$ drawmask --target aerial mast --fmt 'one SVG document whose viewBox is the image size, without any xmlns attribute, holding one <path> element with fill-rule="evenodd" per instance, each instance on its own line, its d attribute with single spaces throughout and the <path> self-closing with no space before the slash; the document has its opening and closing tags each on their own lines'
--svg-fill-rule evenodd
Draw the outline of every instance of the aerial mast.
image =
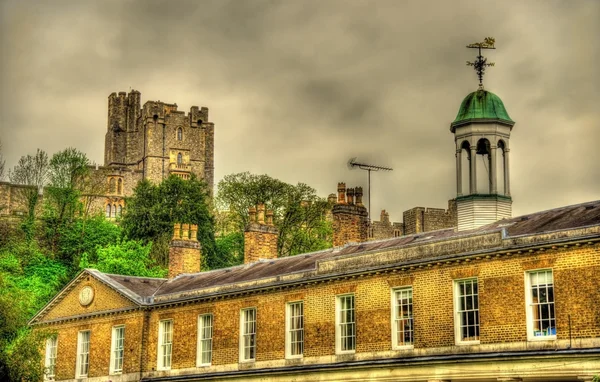
<svg viewBox="0 0 600 382">
<path fill-rule="evenodd" d="M 348 162 L 348 168 L 352 169 L 357 167 L 362 170 L 366 170 L 368 173 L 368 189 L 369 193 L 368 198 L 368 217 L 370 223 L 370 217 L 371 207 L 370 203 L 371 197 L 370 187 L 371 179 L 371 171 L 393 171 L 393 169 L 388 167 L 380 166 L 371 164 L 361 163 L 356 162 L 356 158 L 351 158 Z"/>
</svg>

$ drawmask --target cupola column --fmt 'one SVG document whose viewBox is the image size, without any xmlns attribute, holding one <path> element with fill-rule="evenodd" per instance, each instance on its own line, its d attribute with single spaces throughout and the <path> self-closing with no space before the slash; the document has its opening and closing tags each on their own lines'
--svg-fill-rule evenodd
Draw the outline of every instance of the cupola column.
<svg viewBox="0 0 600 382">
<path fill-rule="evenodd" d="M 489 171 L 491 179 L 490 186 L 490 194 L 497 194 L 497 157 L 496 159 L 497 151 L 497 147 L 498 146 L 495 145 L 491 146 L 490 163 L 490 171 Z"/>
<path fill-rule="evenodd" d="M 462 196 L 462 149 L 458 148 L 457 147 L 456 154 L 456 164 L 457 172 L 456 170 L 457 178 L 457 196 Z"/>
<path fill-rule="evenodd" d="M 470 164 L 470 194 L 477 194 L 477 180 L 476 161 L 477 149 L 476 145 L 471 145 L 470 150 L 470 158 L 469 156 Z"/>
<path fill-rule="evenodd" d="M 509 171 L 509 149 L 505 147 L 504 152 L 504 182 L 504 192 L 506 196 L 510 196 L 510 183 L 509 178 L 510 180 Z"/>
</svg>

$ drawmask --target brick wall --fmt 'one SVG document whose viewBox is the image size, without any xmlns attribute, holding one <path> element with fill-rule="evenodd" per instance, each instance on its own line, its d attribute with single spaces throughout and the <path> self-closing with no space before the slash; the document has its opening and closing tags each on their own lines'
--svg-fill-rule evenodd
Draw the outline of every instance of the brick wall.
<svg viewBox="0 0 600 382">
<path fill-rule="evenodd" d="M 195 368 L 198 314 L 210 313 L 214 314 L 213 366 L 202 370 L 208 371 L 238 363 L 240 308 L 257 307 L 257 347 L 256 364 L 284 359 L 285 339 L 285 302 L 304 300 L 305 340 L 304 362 L 311 363 L 312 357 L 334 356 L 336 360 L 355 359 L 353 355 L 335 356 L 335 295 L 353 293 L 355 297 L 357 332 L 357 352 L 363 359 L 391 352 L 391 289 L 398 287 L 412 286 L 415 336 L 414 350 L 403 350 L 403 355 L 459 353 L 480 352 L 482 346 L 495 344 L 487 351 L 518 348 L 565 347 L 555 341 L 527 342 L 524 277 L 527 270 L 551 267 L 554 273 L 557 340 L 569 340 L 569 315 L 572 338 L 576 344 L 580 339 L 600 337 L 600 311 L 596 308 L 600 297 L 600 244 L 561 248 L 528 254 L 483 258 L 469 262 L 453 263 L 345 280 L 324 282 L 296 288 L 222 300 L 151 310 L 149 320 L 146 356 L 148 372 L 156 368 L 158 322 L 162 319 L 174 319 L 173 369 Z M 59 332 L 58 376 L 71 378 L 74 373 L 76 331 L 90 327 L 92 331 L 92 351 L 90 376 L 106 375 L 111 327 L 127 317 L 126 341 L 141 335 L 142 315 L 132 313 L 124 317 L 116 316 L 86 320 L 51 327 Z M 455 346 L 453 298 L 453 280 L 470 277 L 478 278 L 481 327 L 480 346 Z M 135 371 L 135 363 L 129 358 L 137 356 L 138 344 L 127 343 L 126 364 Z M 69 314 L 62 309 L 53 316 Z M 76 307 L 79 303 L 71 301 L 67 306 Z"/>
</svg>

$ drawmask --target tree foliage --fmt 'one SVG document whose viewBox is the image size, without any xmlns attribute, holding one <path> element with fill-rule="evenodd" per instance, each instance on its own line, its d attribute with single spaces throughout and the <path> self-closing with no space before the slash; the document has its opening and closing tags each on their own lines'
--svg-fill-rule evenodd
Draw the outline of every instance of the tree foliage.
<svg viewBox="0 0 600 382">
<path fill-rule="evenodd" d="M 22 226 L 28 240 L 31 240 L 33 235 L 36 215 L 36 209 L 42 192 L 47 182 L 49 165 L 48 156 L 45 151 L 38 149 L 35 155 L 27 155 L 20 158 L 17 164 L 9 173 L 9 180 L 13 183 L 22 187 L 15 187 L 15 195 L 17 200 L 26 206 L 27 210 L 26 218 L 24 220 Z"/>
<path fill-rule="evenodd" d="M 326 219 L 326 213 L 331 207 L 326 200 L 317 196 L 315 189 L 301 182 L 294 186 L 273 178 L 267 175 L 256 175 L 248 172 L 226 175 L 218 184 L 217 205 L 221 210 L 228 210 L 232 217 L 236 232 L 243 232 L 249 221 L 248 209 L 259 204 L 265 204 L 266 208 L 274 211 L 274 225 L 279 228 L 278 247 L 278 256 L 289 256 L 331 247 L 331 224 Z"/>
<path fill-rule="evenodd" d="M 116 244 L 106 246 L 97 250 L 97 261 L 93 263 L 88 263 L 89 259 L 86 253 L 80 264 L 81 268 L 93 268 L 106 273 L 135 276 L 150 277 L 165 277 L 167 272 L 164 268 L 157 267 L 150 257 L 150 253 L 152 242 L 144 245 L 141 241 L 133 240 L 124 240 Z"/>
<path fill-rule="evenodd" d="M 74 219 L 82 210 L 82 204 L 80 200 L 81 192 L 86 178 L 89 174 L 89 161 L 85 154 L 73 148 L 68 148 L 64 150 L 56 153 L 52 157 L 49 164 L 49 183 L 46 189 L 47 195 L 45 206 L 45 219 L 48 236 L 50 240 L 52 248 L 56 249 L 61 231 L 68 225 L 71 224 Z"/>
<path fill-rule="evenodd" d="M 36 381 L 41 379 L 43 370 L 40 366 L 42 354 L 41 349 L 46 333 L 39 331 L 33 331 L 27 328 L 27 322 L 67 281 L 69 276 L 68 269 L 61 263 L 50 259 L 35 246 L 35 242 L 31 243 L 12 243 L 0 249 L 0 381 Z"/>
<path fill-rule="evenodd" d="M 216 252 L 214 234 L 214 221 L 208 205 L 208 195 L 205 183 L 197 179 L 194 175 L 188 180 L 183 180 L 175 175 L 171 176 L 158 185 L 153 184 L 146 180 L 141 181 L 134 190 L 133 196 L 126 199 L 126 207 L 121 224 L 127 237 L 141 240 L 145 243 L 152 242 L 151 258 L 161 266 L 168 266 L 168 245 L 173 234 L 173 227 L 174 223 L 198 224 L 198 238 L 202 247 L 203 268 L 213 269 L 222 266 Z"/>
<path fill-rule="evenodd" d="M 5 161 L 4 157 L 2 153 L 2 143 L 0 140 L 0 181 L 3 180 L 5 168 Z"/>
</svg>

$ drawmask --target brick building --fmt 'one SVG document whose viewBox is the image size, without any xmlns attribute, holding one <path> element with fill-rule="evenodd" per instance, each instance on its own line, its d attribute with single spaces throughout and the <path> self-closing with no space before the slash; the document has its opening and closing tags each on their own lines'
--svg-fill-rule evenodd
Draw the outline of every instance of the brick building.
<svg viewBox="0 0 600 382">
<path fill-rule="evenodd" d="M 405 221 L 419 233 L 368 242 L 368 220 L 362 201 L 362 190 L 339 184 L 337 202 L 332 211 L 335 248 L 278 259 L 273 241 L 274 230 L 262 205 L 252 212 L 246 235 L 249 244 L 244 265 L 199 273 L 201 250 L 188 225 L 176 226 L 171 245 L 169 279 L 155 279 L 105 274 L 92 269 L 84 270 L 31 320 L 32 327 L 49 330 L 45 362 L 51 379 L 71 381 L 190 381 L 213 380 L 260 381 L 484 381 L 590 381 L 600 369 L 600 260 L 600 200 L 511 218 L 508 187 L 508 139 L 514 122 L 498 117 L 508 116 L 498 97 L 477 92 L 467 96 L 452 127 L 457 147 L 457 226 L 428 231 L 419 209 Z M 503 189 L 498 189 L 496 170 L 489 174 L 489 188 L 477 190 L 475 155 L 497 164 L 496 156 L 503 155 Z M 463 193 L 462 161 L 469 165 L 469 191 Z M 455 212 L 432 211 L 442 221 Z"/>
<path fill-rule="evenodd" d="M 105 142 L 104 166 L 91 166 L 90 186 L 85 191 L 85 201 L 92 209 L 105 211 L 106 216 L 113 218 L 119 215 L 124 205 L 124 197 L 131 195 L 138 182 L 143 179 L 158 183 L 172 174 L 188 180 L 192 173 L 206 182 L 211 193 L 214 185 L 214 124 L 209 121 L 208 108 L 192 106 L 188 114 L 178 110 L 177 104 L 170 104 L 159 101 L 147 101 L 141 107 L 141 92 L 133 90 L 128 94 L 124 92 L 112 93 L 108 98 L 108 118 Z M 19 197 L 18 187 L 23 187 L 0 181 L 0 214 L 5 215 L 22 214 L 25 208 Z"/>
</svg>

